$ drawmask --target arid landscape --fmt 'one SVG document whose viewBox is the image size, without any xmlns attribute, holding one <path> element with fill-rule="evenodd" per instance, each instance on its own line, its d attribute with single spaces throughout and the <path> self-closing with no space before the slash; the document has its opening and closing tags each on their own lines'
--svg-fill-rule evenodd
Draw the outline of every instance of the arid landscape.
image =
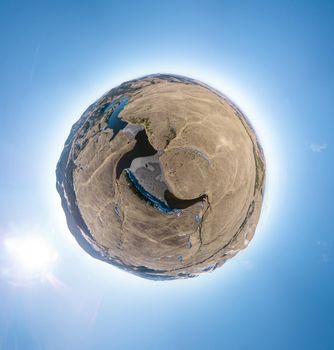
<svg viewBox="0 0 334 350">
<path fill-rule="evenodd" d="M 70 230 L 82 247 L 93 256 L 143 277 L 153 279 L 171 279 L 192 277 L 204 272 L 214 270 L 247 246 L 254 234 L 260 214 L 263 197 L 265 172 L 265 160 L 254 130 L 244 115 L 228 98 L 202 83 L 185 77 L 158 74 L 127 82 L 113 89 L 88 108 L 72 129 L 57 167 L 57 186 Z"/>
</svg>

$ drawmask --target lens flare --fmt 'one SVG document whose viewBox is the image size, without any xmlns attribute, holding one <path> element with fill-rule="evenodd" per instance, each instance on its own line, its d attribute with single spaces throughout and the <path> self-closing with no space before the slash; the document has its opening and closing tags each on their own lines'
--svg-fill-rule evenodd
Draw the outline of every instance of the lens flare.
<svg viewBox="0 0 334 350">
<path fill-rule="evenodd" d="M 11 237 L 4 240 L 4 245 L 7 255 L 8 260 L 7 265 L 6 274 L 9 275 L 12 280 L 20 284 L 21 283 L 30 282 L 34 280 L 41 280 L 46 279 L 51 272 L 58 258 L 57 252 L 49 246 L 49 245 L 43 238 L 31 236 L 33 237 Z"/>
</svg>

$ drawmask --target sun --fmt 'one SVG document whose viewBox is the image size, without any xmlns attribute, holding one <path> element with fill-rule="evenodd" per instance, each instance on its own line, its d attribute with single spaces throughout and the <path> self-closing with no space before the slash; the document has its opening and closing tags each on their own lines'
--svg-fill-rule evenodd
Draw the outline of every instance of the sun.
<svg viewBox="0 0 334 350">
<path fill-rule="evenodd" d="M 47 241 L 40 237 L 36 236 L 19 236 L 17 237 L 12 237 L 4 239 L 4 245 L 8 258 L 8 266 L 7 273 L 11 275 L 11 277 L 20 282 L 25 282 L 35 280 L 43 280 L 50 274 L 58 258 L 58 255 L 55 249 L 51 248 Z"/>
</svg>

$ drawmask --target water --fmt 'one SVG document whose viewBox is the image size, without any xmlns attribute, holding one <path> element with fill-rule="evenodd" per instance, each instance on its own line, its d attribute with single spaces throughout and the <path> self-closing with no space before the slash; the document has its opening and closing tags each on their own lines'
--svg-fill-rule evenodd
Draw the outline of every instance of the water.
<svg viewBox="0 0 334 350">
<path fill-rule="evenodd" d="M 128 102 L 128 98 L 126 96 L 115 109 L 110 116 L 108 120 L 108 125 L 113 131 L 113 135 L 111 139 L 111 140 L 117 135 L 119 131 L 123 129 L 128 123 L 119 118 L 119 114 L 123 109 Z M 114 106 L 115 102 L 114 100 L 106 109 L 105 111 L 107 111 Z"/>
<path fill-rule="evenodd" d="M 130 169 L 125 169 L 127 175 L 129 180 L 132 184 L 138 193 L 151 205 L 162 212 L 168 214 L 181 212 L 181 210 L 179 209 L 170 208 L 168 205 L 150 193 L 145 190 L 140 184 L 139 182 Z"/>
</svg>

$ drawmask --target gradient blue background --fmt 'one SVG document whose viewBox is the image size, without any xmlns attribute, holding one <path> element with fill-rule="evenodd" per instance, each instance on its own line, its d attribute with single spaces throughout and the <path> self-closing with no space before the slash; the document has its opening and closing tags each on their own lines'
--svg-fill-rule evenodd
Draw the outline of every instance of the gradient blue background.
<svg viewBox="0 0 334 350">
<path fill-rule="evenodd" d="M 334 17 L 334 1 L 79 1 L 15 1 L 1 0 L 0 8 L 0 244 L 9 236 L 38 232 L 58 251 L 59 260 L 53 272 L 57 283 L 37 282 L 27 286 L 14 286 L 10 278 L 0 277 L 0 350 L 141 349 L 146 350 L 199 349 L 334 349 L 334 344 L 333 185 Z M 128 79 L 156 72 L 177 73 L 200 79 L 221 89 L 246 111 L 268 146 L 264 151 L 275 172 L 269 175 L 266 209 L 257 233 L 249 248 L 215 272 L 195 279 L 160 283 L 142 280 L 91 258 L 80 249 L 67 229 L 55 187 L 54 169 L 69 129 L 88 105 L 110 88 Z M 7 264 L 3 254 L 0 264 Z"/>
</svg>

